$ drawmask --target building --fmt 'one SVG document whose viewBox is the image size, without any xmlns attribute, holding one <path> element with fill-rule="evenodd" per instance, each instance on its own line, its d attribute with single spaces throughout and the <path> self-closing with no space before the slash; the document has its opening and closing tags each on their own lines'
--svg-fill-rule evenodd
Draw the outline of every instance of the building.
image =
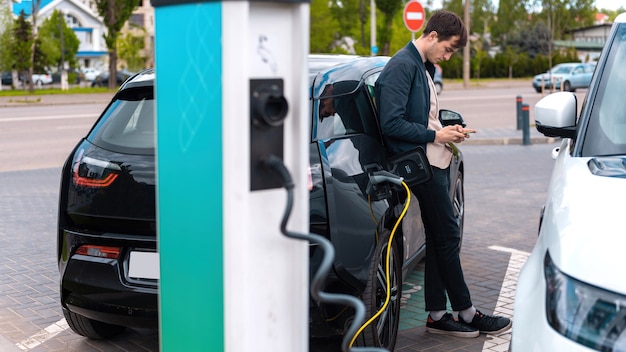
<svg viewBox="0 0 626 352">
<path fill-rule="evenodd" d="M 81 68 L 95 68 L 101 70 L 108 70 L 108 51 L 103 36 L 107 29 L 97 11 L 94 1 L 90 0 L 40 0 L 37 21 L 39 25 L 57 9 L 64 14 L 66 25 L 72 29 L 80 41 L 80 45 L 76 57 Z M 142 55 L 147 58 L 147 66 L 154 66 L 154 10 L 149 0 L 141 0 L 137 8 L 125 26 L 124 31 L 138 31 L 132 28 L 143 27 L 144 47 Z M 12 13 L 17 16 L 23 11 L 28 16 L 32 15 L 33 0 L 23 0 L 12 4 Z M 118 58 L 119 69 L 126 64 Z"/>
<path fill-rule="evenodd" d="M 576 49 L 581 62 L 596 61 L 600 54 L 609 35 L 612 24 L 603 22 L 592 26 L 575 29 L 567 32 L 571 37 L 571 40 L 555 40 L 553 43 L 555 47 L 572 47 Z"/>
</svg>

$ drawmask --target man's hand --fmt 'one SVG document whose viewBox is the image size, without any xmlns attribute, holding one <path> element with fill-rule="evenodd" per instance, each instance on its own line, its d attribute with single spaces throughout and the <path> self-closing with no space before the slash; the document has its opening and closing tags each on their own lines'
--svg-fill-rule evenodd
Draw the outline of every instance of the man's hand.
<svg viewBox="0 0 626 352">
<path fill-rule="evenodd" d="M 468 129 L 464 128 L 460 125 L 454 125 L 452 126 L 447 126 L 436 132 L 435 138 L 435 142 L 444 143 L 450 143 L 448 142 L 458 143 L 463 142 L 467 138 L 469 138 L 469 133 L 476 133 L 477 131 L 473 129 Z"/>
</svg>

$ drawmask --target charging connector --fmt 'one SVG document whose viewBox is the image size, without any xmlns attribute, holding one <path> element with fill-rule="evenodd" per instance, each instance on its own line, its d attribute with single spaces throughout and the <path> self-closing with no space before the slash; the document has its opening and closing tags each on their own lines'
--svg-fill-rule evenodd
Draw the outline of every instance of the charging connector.
<svg viewBox="0 0 626 352">
<path fill-rule="evenodd" d="M 291 176 L 281 159 L 271 154 L 263 163 L 267 168 L 276 172 L 282 181 L 284 187 L 287 191 L 287 203 L 280 227 L 280 231 L 286 236 L 290 238 L 304 240 L 318 244 L 324 254 L 322 261 L 317 271 L 311 280 L 310 289 L 311 296 L 317 301 L 334 304 L 350 306 L 354 309 L 355 313 L 354 319 L 348 330 L 344 336 L 341 347 L 343 352 L 389 352 L 388 350 L 374 347 L 360 348 L 352 348 L 351 337 L 358 335 L 358 330 L 365 318 L 365 308 L 363 302 L 352 295 L 323 292 L 322 287 L 334 261 L 335 253 L 332 243 L 324 237 L 310 233 L 306 234 L 293 232 L 287 229 L 287 224 L 292 210 L 294 197 L 293 192 L 294 184 Z"/>
</svg>

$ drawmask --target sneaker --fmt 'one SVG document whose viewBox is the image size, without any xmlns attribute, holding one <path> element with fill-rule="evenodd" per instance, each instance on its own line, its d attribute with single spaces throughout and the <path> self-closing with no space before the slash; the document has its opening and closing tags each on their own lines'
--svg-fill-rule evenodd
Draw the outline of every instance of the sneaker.
<svg viewBox="0 0 626 352">
<path fill-rule="evenodd" d="M 474 328 L 455 320 L 454 319 L 451 313 L 446 313 L 440 320 L 436 321 L 433 320 L 429 314 L 426 325 L 426 331 L 430 333 L 439 334 L 449 335 L 459 337 L 469 338 L 473 338 L 479 336 L 479 331 Z"/>
<path fill-rule="evenodd" d="M 459 321 L 472 327 L 480 331 L 480 333 L 491 334 L 499 334 L 508 330 L 511 328 L 512 324 L 511 320 L 509 318 L 497 316 L 492 316 L 484 314 L 477 310 L 471 322 L 468 323 L 464 321 L 462 317 L 459 314 Z"/>
</svg>

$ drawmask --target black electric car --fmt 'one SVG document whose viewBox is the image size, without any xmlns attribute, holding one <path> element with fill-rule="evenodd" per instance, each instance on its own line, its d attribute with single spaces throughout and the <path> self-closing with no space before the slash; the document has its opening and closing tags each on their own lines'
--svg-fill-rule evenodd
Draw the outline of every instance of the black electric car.
<svg viewBox="0 0 626 352">
<path fill-rule="evenodd" d="M 60 187 L 58 225 L 58 262 L 60 273 L 60 297 L 63 313 L 71 329 L 81 335 L 92 338 L 108 338 L 120 333 L 127 327 L 138 329 L 156 329 L 158 325 L 158 274 L 144 268 L 153 268 L 157 255 L 155 196 L 155 153 L 154 70 L 149 70 L 136 75 L 121 87 L 85 138 L 80 141 L 71 153 L 63 166 Z"/>
<path fill-rule="evenodd" d="M 58 261 L 61 278 L 60 296 L 63 312 L 72 330 L 81 335 L 92 338 L 108 338 L 126 329 L 152 329 L 158 326 L 158 272 L 152 271 L 158 257 L 156 250 L 154 70 L 150 69 L 139 73 L 124 82 L 86 137 L 80 141 L 69 156 L 62 170 L 58 223 Z M 397 337 L 403 277 L 423 258 L 425 240 L 418 202 L 414 197 L 401 223 L 397 221 L 403 209 L 405 191 L 386 185 L 372 185 L 370 174 L 390 169 L 389 156 L 382 139 L 375 107 L 374 84 L 388 57 L 320 56 L 311 55 L 310 60 L 310 231 L 330 240 L 336 250 L 333 265 L 323 291 L 348 294 L 358 297 L 365 303 L 368 316 L 376 313 L 390 292 L 389 304 L 378 319 L 360 334 L 355 343 L 362 346 L 380 346 L 392 350 Z M 349 307 L 318 303 L 312 299 L 310 303 L 310 337 L 345 336 L 354 314 Z M 463 158 L 458 150 L 452 162 L 450 196 L 455 205 L 459 223 L 463 223 Z M 310 266 L 313 273 L 318 266 L 324 253 L 316 246 L 311 244 Z M 393 234 L 389 276 L 385 270 L 388 239 Z M 387 275 L 391 285 L 386 285 Z"/>
<path fill-rule="evenodd" d="M 399 224 L 398 219 L 404 207 L 405 190 L 373 192 L 370 175 L 378 171 L 391 169 L 390 158 L 383 141 L 376 109 L 375 82 L 389 57 L 354 57 L 338 55 L 312 55 L 310 59 L 310 164 L 312 185 L 310 189 L 310 232 L 329 238 L 335 249 L 334 265 L 325 283 L 325 291 L 350 294 L 361 298 L 365 305 L 368 318 L 378 312 L 383 305 L 389 292 L 389 303 L 376 320 L 365 328 L 355 341 L 355 345 L 381 347 L 393 351 L 398 330 L 403 278 L 425 255 L 425 234 L 417 199 L 413 196 L 407 211 Z M 344 334 L 353 318 L 353 311 L 344 306 L 325 304 L 310 300 L 311 337 L 318 337 Z M 455 149 L 450 172 L 451 185 L 450 194 L 461 230 L 464 216 L 463 161 L 461 150 Z M 320 255 L 316 246 L 311 246 L 311 270 L 315 270 Z M 442 119 L 442 124 L 463 123 L 461 116 L 450 111 L 449 116 L 455 120 Z M 392 233 L 390 271 L 387 275 L 386 264 L 389 237 Z M 387 277 L 391 283 L 387 287 Z"/>
</svg>

